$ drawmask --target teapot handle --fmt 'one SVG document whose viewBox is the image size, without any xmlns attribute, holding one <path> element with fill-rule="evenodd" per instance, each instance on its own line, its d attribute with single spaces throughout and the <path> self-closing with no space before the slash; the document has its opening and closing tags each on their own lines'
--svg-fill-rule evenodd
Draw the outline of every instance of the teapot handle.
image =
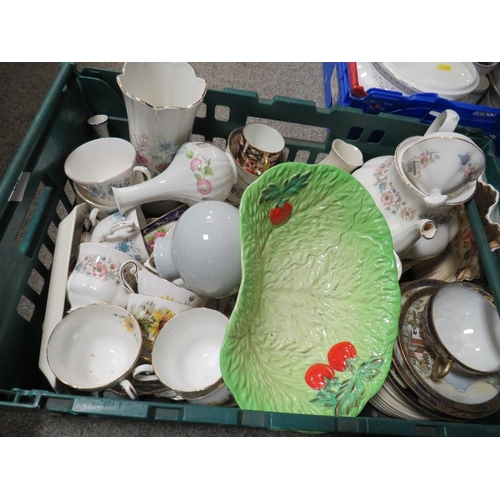
<svg viewBox="0 0 500 500">
<path fill-rule="evenodd" d="M 453 132 L 456 128 L 460 119 L 460 116 L 454 110 L 448 109 L 439 114 L 431 124 L 428 128 L 424 135 L 425 136 L 433 133 L 440 132 Z"/>
</svg>

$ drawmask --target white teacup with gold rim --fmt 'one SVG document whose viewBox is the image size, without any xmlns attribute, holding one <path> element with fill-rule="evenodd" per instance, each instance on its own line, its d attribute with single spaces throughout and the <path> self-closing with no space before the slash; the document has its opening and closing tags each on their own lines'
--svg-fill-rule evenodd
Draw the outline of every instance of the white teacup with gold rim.
<svg viewBox="0 0 500 500">
<path fill-rule="evenodd" d="M 108 304 L 93 304 L 79 308 L 68 314 L 56 325 L 48 340 L 46 353 L 48 363 L 55 376 L 64 384 L 78 391 L 96 392 L 120 386 L 131 399 L 137 399 L 137 391 L 127 378 L 131 373 L 139 358 L 142 346 L 141 330 L 135 318 L 124 308 Z"/>
<path fill-rule="evenodd" d="M 432 371 L 434 378 L 444 378 L 454 363 L 469 372 L 483 374 L 491 374 L 500 372 L 500 319 L 492 297 L 486 290 L 479 286 L 468 282 L 455 282 L 445 284 L 435 290 L 428 301 L 424 319 L 424 328 L 429 342 L 436 355 L 436 361 Z"/>
<path fill-rule="evenodd" d="M 232 396 L 221 375 L 219 357 L 227 325 L 229 320 L 224 314 L 216 310 L 207 308 L 193 308 L 174 317 L 162 328 L 157 337 L 152 351 L 151 364 L 140 365 L 135 368 L 132 375 L 135 380 L 159 380 L 168 388 L 173 390 L 187 401 L 201 405 L 221 405 L 231 402 Z"/>
</svg>

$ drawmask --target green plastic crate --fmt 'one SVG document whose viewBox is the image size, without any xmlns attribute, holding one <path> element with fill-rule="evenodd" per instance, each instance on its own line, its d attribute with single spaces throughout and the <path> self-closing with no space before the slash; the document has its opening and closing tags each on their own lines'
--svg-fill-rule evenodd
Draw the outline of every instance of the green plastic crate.
<svg viewBox="0 0 500 500">
<path fill-rule="evenodd" d="M 112 135 L 128 139 L 128 125 L 124 101 L 116 82 L 117 72 L 95 68 L 84 68 L 80 73 L 74 64 L 64 63 L 0 185 L 0 271 L 5 285 L 0 290 L 1 315 L 0 334 L 0 411 L 12 409 L 134 419 L 224 425 L 349 435 L 439 436 L 500 435 L 500 412 L 480 421 L 465 422 L 416 421 L 388 418 L 368 404 L 358 417 L 330 417 L 240 410 L 236 407 L 207 407 L 159 399 L 134 401 L 121 398 L 105 398 L 82 394 L 57 394 L 37 367 L 58 224 L 74 207 L 74 193 L 64 173 L 64 161 L 74 148 L 94 137 L 86 122 L 92 114 L 105 113 L 110 117 L 109 128 Z M 317 108 L 314 102 L 278 97 L 268 100 L 260 99 L 256 93 L 231 89 L 220 91 L 209 89 L 204 100 L 203 112 L 195 119 L 194 136 L 223 145 L 232 130 L 244 125 L 249 117 L 285 123 L 298 132 L 296 136 L 285 137 L 288 159 L 315 163 L 325 155 L 336 137 L 358 145 L 366 158 L 392 154 L 397 144 L 410 135 L 422 135 L 428 126 L 415 119 L 387 114 L 371 115 L 346 107 Z M 471 200 L 466 206 L 478 245 L 489 288 L 498 305 L 500 299 L 499 263 L 497 255 L 490 251 L 475 202 Z M 459 127 L 459 131 L 472 137 L 487 155 L 487 176 L 492 185 L 500 186 L 500 160 L 495 156 L 493 143 L 481 130 Z M 7 201 L 21 175 L 28 173 L 29 179 L 21 201 Z M 304 137 L 300 131 L 312 129 L 321 140 Z"/>
</svg>

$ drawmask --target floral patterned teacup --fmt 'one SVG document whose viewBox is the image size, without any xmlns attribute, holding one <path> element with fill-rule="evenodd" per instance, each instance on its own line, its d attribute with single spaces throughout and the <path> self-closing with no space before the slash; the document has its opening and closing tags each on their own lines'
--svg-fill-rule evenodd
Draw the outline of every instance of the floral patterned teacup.
<svg viewBox="0 0 500 500">
<path fill-rule="evenodd" d="M 90 222 L 94 227 L 91 233 L 90 242 L 101 244 L 125 253 L 139 262 L 143 263 L 150 257 L 140 229 L 146 224 L 146 220 L 140 207 L 135 207 L 124 214 L 116 212 L 99 221 L 97 217 L 99 213 L 99 209 L 93 209 L 89 215 Z"/>
<path fill-rule="evenodd" d="M 80 307 L 94 303 L 105 303 L 125 307 L 130 292 L 123 284 L 120 277 L 120 268 L 123 263 L 130 260 L 130 255 L 98 243 L 85 242 L 80 244 L 77 260 L 75 266 L 71 272 L 67 282 L 67 298 L 71 307 L 70 312 Z"/>
<path fill-rule="evenodd" d="M 165 299 L 141 294 L 131 293 L 128 297 L 126 308 L 134 317 L 138 322 L 140 326 L 143 340 L 142 358 L 148 360 L 150 359 L 152 349 L 156 339 L 160 331 L 167 322 L 179 313 L 192 309 L 192 307 Z"/>
<path fill-rule="evenodd" d="M 120 138 L 108 137 L 89 141 L 76 148 L 68 157 L 65 162 L 64 169 L 66 174 L 73 182 L 81 195 L 91 202 L 107 206 L 115 206 L 112 188 L 126 187 L 135 184 L 138 176 L 142 176 L 144 181 L 151 178 L 151 173 L 147 167 L 136 164 L 136 151 L 130 142 Z"/>
</svg>

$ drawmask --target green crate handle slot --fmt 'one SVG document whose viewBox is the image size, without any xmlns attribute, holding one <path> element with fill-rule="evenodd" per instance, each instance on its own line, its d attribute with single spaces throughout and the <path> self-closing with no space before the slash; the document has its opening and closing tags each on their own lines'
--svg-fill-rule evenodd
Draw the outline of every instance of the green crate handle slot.
<svg viewBox="0 0 500 500">
<path fill-rule="evenodd" d="M 50 127 L 52 118 L 61 99 L 61 95 L 64 91 L 69 79 L 73 76 L 76 76 L 76 64 L 72 63 L 62 63 L 59 71 L 42 104 L 34 118 L 13 159 L 0 184 L 0 200 L 7 200 L 15 186 L 22 172 L 28 169 L 30 157 L 46 136 L 46 132 Z M 0 204 L 0 221 L 2 220 L 7 208 L 7 203 Z"/>
</svg>

